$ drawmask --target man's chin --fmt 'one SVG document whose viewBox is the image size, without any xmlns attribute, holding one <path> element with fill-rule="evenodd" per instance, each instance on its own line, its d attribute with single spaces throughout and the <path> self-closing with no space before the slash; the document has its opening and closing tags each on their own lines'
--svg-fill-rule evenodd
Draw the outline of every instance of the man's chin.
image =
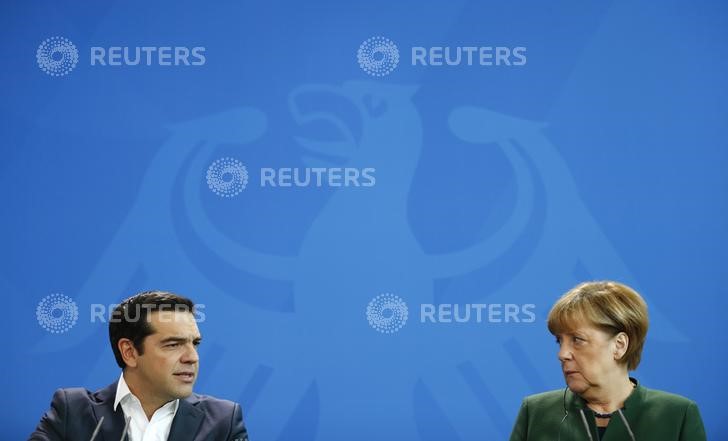
<svg viewBox="0 0 728 441">
<path fill-rule="evenodd" d="M 183 399 L 188 397 L 192 394 L 193 388 L 192 384 L 188 386 L 179 386 L 174 389 L 174 394 L 173 394 L 175 399 Z"/>
</svg>

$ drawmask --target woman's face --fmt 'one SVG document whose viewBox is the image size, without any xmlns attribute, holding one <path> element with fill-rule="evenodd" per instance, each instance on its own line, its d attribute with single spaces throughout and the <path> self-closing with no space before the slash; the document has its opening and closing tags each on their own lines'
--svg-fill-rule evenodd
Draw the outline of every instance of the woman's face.
<svg viewBox="0 0 728 441">
<path fill-rule="evenodd" d="M 582 324 L 571 331 L 556 335 L 556 339 L 559 346 L 558 357 L 561 363 L 562 371 L 567 385 L 574 393 L 583 394 L 593 387 L 602 387 L 625 368 L 616 361 L 626 352 L 626 334 L 622 333 L 615 336 L 591 325 Z"/>
</svg>

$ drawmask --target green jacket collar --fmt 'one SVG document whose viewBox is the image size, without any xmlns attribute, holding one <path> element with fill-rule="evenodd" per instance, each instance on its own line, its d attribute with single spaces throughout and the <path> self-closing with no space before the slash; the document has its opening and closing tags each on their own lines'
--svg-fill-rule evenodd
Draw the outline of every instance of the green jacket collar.
<svg viewBox="0 0 728 441">
<path fill-rule="evenodd" d="M 630 377 L 630 381 L 635 385 L 634 389 L 625 401 L 622 412 L 629 426 L 633 425 L 633 422 L 637 421 L 641 406 L 644 401 L 645 390 L 635 378 Z M 595 418 L 591 410 L 587 406 L 585 400 L 579 396 L 569 391 L 566 396 L 566 408 L 578 415 L 583 411 L 594 440 L 599 440 L 597 433 L 596 422 Z M 629 432 L 632 428 L 628 429 L 621 417 L 616 411 L 609 422 L 609 429 L 602 441 L 617 440 L 630 440 Z"/>
</svg>

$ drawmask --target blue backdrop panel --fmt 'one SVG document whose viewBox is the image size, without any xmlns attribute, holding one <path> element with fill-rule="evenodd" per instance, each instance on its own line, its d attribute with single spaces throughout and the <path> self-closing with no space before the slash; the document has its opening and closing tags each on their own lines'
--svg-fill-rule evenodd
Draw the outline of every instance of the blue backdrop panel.
<svg viewBox="0 0 728 441">
<path fill-rule="evenodd" d="M 23 439 L 31 432 L 57 387 L 82 386 L 97 390 L 119 376 L 108 342 L 104 312 L 129 294 L 152 288 L 177 291 L 203 305 L 201 369 L 196 391 L 241 402 L 252 440 L 506 440 L 523 396 L 563 386 L 554 340 L 545 327 L 546 313 L 559 295 L 583 279 L 616 279 L 634 286 L 649 301 L 651 324 L 642 364 L 635 374 L 646 386 L 686 395 L 700 405 L 710 439 L 728 439 L 722 397 L 728 391 L 725 268 L 728 231 L 728 108 L 727 67 L 728 7 L 719 1 L 505 2 L 149 2 L 6 2 L 2 7 L 2 151 L 0 164 L 3 322 L 7 345 L 1 385 L 7 400 L 0 418 L 4 439 Z"/>
</svg>

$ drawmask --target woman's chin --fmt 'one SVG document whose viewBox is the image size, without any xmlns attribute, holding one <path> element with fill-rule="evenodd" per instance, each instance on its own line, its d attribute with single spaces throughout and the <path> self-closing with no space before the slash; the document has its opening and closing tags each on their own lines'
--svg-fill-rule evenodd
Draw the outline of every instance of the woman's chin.
<svg viewBox="0 0 728 441">
<path fill-rule="evenodd" d="M 588 388 L 588 384 L 580 378 L 573 378 L 567 377 L 566 382 L 568 387 L 573 393 L 578 394 L 582 393 Z"/>
</svg>

